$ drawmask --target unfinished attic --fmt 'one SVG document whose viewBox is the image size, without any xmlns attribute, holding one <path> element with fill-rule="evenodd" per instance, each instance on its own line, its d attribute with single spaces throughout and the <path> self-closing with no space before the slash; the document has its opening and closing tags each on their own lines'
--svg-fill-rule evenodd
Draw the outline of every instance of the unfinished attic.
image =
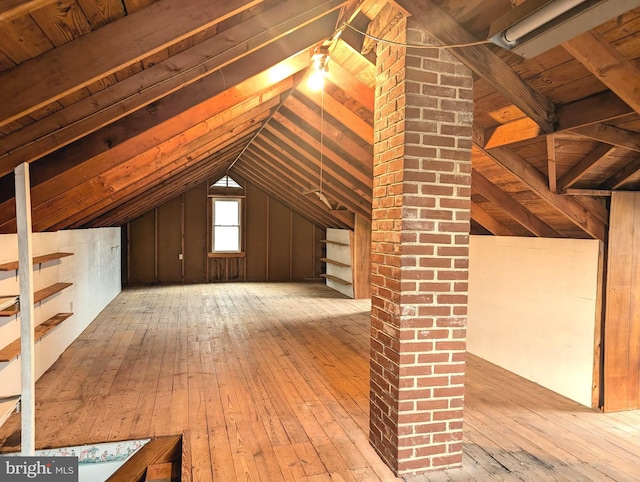
<svg viewBox="0 0 640 482">
<path fill-rule="evenodd" d="M 258 481 L 639 480 L 640 454 L 640 0 L 263 0 L 4 0 L 0 8 L 0 455 L 77 455 L 82 480 Z M 133 447 L 140 450 L 106 475 L 86 475 Z"/>
</svg>

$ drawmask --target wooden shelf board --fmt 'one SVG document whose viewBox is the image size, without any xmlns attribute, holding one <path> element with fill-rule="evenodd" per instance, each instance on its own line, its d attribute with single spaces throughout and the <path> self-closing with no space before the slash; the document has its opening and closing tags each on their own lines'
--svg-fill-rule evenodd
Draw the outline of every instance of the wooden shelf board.
<svg viewBox="0 0 640 482">
<path fill-rule="evenodd" d="M 320 258 L 320 262 L 321 261 L 337 266 L 346 268 L 350 268 L 351 266 L 352 265 L 348 264 L 338 261 L 327 258 Z"/>
<path fill-rule="evenodd" d="M 37 291 L 34 294 L 34 303 L 37 303 L 65 289 L 74 283 L 63 283 L 59 282 L 54 284 L 50 286 Z M 9 307 L 2 311 L 0 311 L 0 317 L 12 316 L 19 312 L 19 303 L 17 303 L 10 307 Z"/>
<path fill-rule="evenodd" d="M 347 281 L 332 275 L 326 274 L 320 274 L 320 277 L 328 279 L 344 285 L 352 285 L 352 282 Z"/>
<path fill-rule="evenodd" d="M 34 256 L 33 261 L 34 265 L 43 263 L 54 260 L 73 255 L 73 253 L 61 252 L 52 253 L 36 256 Z M 19 261 L 10 261 L 12 262 L 0 263 L 0 271 L 13 271 L 18 269 L 19 265 Z"/>
<path fill-rule="evenodd" d="M 326 240 L 321 240 L 321 242 L 327 244 L 331 244 L 339 246 L 348 247 L 349 245 L 348 243 L 344 243 L 336 241 L 328 240 L 324 239 Z"/>
<path fill-rule="evenodd" d="M 34 328 L 34 337 L 35 341 L 39 341 L 41 339 L 52 330 L 72 315 L 74 313 L 58 313 Z M 19 356 L 21 348 L 21 340 L 19 338 L 0 350 L 0 362 L 8 362 Z"/>
</svg>

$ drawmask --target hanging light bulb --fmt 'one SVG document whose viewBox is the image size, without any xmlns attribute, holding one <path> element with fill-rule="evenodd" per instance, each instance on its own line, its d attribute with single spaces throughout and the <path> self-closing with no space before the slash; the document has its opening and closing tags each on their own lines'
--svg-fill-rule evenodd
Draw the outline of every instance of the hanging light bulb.
<svg viewBox="0 0 640 482">
<path fill-rule="evenodd" d="M 328 46 L 321 46 L 314 54 L 311 59 L 313 63 L 313 71 L 309 77 L 308 84 L 311 90 L 316 91 L 323 89 L 324 85 L 324 79 L 329 70 L 328 65 L 330 57 L 329 54 Z"/>
</svg>

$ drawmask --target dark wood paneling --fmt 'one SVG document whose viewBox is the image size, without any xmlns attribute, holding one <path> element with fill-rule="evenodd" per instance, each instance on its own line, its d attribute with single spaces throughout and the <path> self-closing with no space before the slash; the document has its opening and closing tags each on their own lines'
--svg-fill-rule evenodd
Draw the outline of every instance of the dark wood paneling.
<svg viewBox="0 0 640 482">
<path fill-rule="evenodd" d="M 290 268 L 289 264 L 290 260 L 291 236 L 291 210 L 281 203 L 272 198 L 269 200 L 269 228 L 268 243 L 269 247 L 268 262 L 268 281 L 284 281 L 289 280 L 290 274 Z"/>
<path fill-rule="evenodd" d="M 131 256 L 136 259 L 132 262 L 130 282 L 135 283 L 157 282 L 162 283 L 191 283 L 211 281 L 244 281 L 246 264 L 246 281 L 284 281 L 317 278 L 322 267 L 318 259 L 322 254 L 322 245 L 319 241 L 324 238 L 324 230 L 276 200 L 254 185 L 246 182 L 245 193 L 245 246 L 246 258 L 228 260 L 215 258 L 208 259 L 208 218 L 210 214 L 206 183 L 202 183 L 195 188 L 156 208 L 157 226 L 154 239 L 154 212 L 147 213 L 131 223 Z M 154 246 L 157 246 L 158 256 L 154 259 Z M 145 229 L 145 237 L 138 234 L 141 229 Z M 179 258 L 179 253 L 183 253 L 183 262 Z M 155 274 L 157 264 L 157 281 Z"/>
<path fill-rule="evenodd" d="M 267 228 L 268 216 L 268 196 L 262 191 L 248 182 L 246 188 L 246 229 L 247 277 L 247 281 L 266 281 Z"/>
<path fill-rule="evenodd" d="M 608 251 L 604 351 L 604 407 L 605 411 L 630 410 L 640 408 L 640 388 L 639 384 L 640 352 L 640 193 L 624 192 L 614 192 L 612 196 Z"/>
<path fill-rule="evenodd" d="M 292 280 L 303 280 L 313 277 L 313 266 L 314 262 L 313 255 L 313 224 L 298 214 L 293 212 L 292 221 L 292 242 L 291 251 L 292 255 L 291 260 L 292 267 L 291 268 Z"/>
<path fill-rule="evenodd" d="M 151 283 L 155 282 L 154 262 L 155 256 L 154 211 L 151 211 L 131 222 L 129 226 L 129 283 Z"/>
<path fill-rule="evenodd" d="M 180 196 L 160 206 L 157 210 L 158 226 L 157 225 L 158 265 L 158 282 L 163 283 L 174 283 L 182 281 L 182 263 L 179 258 L 182 248 L 181 240 L 182 234 L 182 201 Z"/>
<path fill-rule="evenodd" d="M 207 183 L 203 183 L 184 194 L 184 224 L 185 228 L 184 239 L 184 279 L 186 283 L 202 282 L 206 281 L 207 224 Z"/>
</svg>

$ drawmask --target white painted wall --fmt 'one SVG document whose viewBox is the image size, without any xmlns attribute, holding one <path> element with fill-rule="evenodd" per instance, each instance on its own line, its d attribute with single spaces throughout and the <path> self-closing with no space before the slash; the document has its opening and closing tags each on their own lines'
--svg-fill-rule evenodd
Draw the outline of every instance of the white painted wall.
<svg viewBox="0 0 640 482">
<path fill-rule="evenodd" d="M 70 282 L 74 285 L 37 304 L 34 311 L 36 326 L 61 311 L 75 313 L 35 345 L 36 363 L 36 376 L 40 377 L 93 320 L 99 313 L 121 290 L 121 245 L 119 228 L 102 228 L 100 229 L 74 230 L 33 234 L 33 256 L 59 251 L 75 253 L 71 256 L 34 266 L 34 287 L 36 291 L 57 282 Z M 0 363 L 0 398 L 20 394 L 20 358 L 7 363 Z M 4 347 L 19 337 L 19 315 L 10 317 L 0 317 L 0 347 Z M 0 235 L 0 263 L 18 259 L 17 234 Z M 0 294 L 19 294 L 17 272 L 0 272 Z"/>
<path fill-rule="evenodd" d="M 595 240 L 528 238 L 488 236 L 470 236 L 469 294 L 467 348 L 469 352 L 489 361 L 586 406 L 591 406 L 599 242 Z"/>
</svg>

